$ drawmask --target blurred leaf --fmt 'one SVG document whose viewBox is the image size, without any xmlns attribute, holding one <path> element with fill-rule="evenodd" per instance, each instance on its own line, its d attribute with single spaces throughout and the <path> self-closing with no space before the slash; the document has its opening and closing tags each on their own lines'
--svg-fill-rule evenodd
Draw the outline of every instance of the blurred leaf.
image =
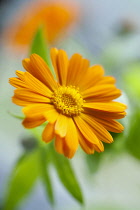
<svg viewBox="0 0 140 210">
<path fill-rule="evenodd" d="M 105 150 L 107 147 L 110 147 L 110 150 L 114 151 L 112 152 L 116 154 L 117 152 L 117 155 L 123 152 L 124 150 L 125 142 L 124 131 L 121 133 L 112 133 L 111 131 L 111 134 L 114 140 L 114 142 L 110 144 L 106 144 Z"/>
<path fill-rule="evenodd" d="M 50 158 L 49 152 L 46 156 L 47 149 L 46 151 L 45 147 L 41 147 L 40 150 L 40 172 L 43 184 L 43 185 L 45 188 L 46 193 L 49 199 L 50 203 L 54 204 L 54 197 L 53 192 L 52 185 L 48 169 L 49 163 L 50 161 L 49 156 Z"/>
<path fill-rule="evenodd" d="M 33 151 L 35 152 L 30 153 L 26 153 L 26 154 L 21 156 L 18 161 L 12 173 L 10 178 L 11 180 L 9 184 L 8 191 L 5 199 L 4 206 L 4 210 L 14 210 L 17 206 L 23 199 L 25 197 L 26 197 L 31 190 L 38 176 L 39 171 L 38 168 L 39 167 L 38 162 L 38 150 Z"/>
<path fill-rule="evenodd" d="M 43 26 L 39 28 L 36 33 L 31 46 L 30 54 L 36 53 L 37 54 L 43 58 L 45 60 L 52 72 L 54 75 L 54 72 L 53 67 L 51 62 L 49 48 L 47 42 L 44 36 L 43 30 Z"/>
<path fill-rule="evenodd" d="M 102 156 L 103 155 L 97 152 L 93 153 L 95 154 L 90 155 L 86 155 L 87 167 L 88 165 L 89 170 L 91 173 L 95 173 L 99 168 L 101 162 Z"/>
<path fill-rule="evenodd" d="M 31 131 L 33 135 L 38 141 L 39 146 L 40 150 L 39 159 L 39 166 L 40 176 L 42 180 L 43 184 L 43 186 L 45 189 L 47 196 L 47 197 L 52 205 L 53 203 L 54 205 L 54 198 L 52 186 L 51 179 L 49 174 L 48 167 L 50 160 L 50 153 L 48 151 L 48 144 L 47 147 L 44 147 L 44 142 L 42 140 L 42 133 L 46 124 L 47 123 L 45 123 L 40 126 L 33 129 L 31 129 Z"/>
<path fill-rule="evenodd" d="M 11 116 L 17 119 L 23 120 L 25 117 L 24 116 L 20 116 L 10 112 L 8 112 Z"/>
<path fill-rule="evenodd" d="M 52 148 L 51 152 L 53 160 L 54 165 L 59 177 L 61 181 L 64 186 L 73 197 L 81 203 L 83 203 L 83 198 L 80 186 L 79 185 L 78 181 L 71 166 L 70 161 L 65 157 L 55 152 L 54 148 Z"/>
<path fill-rule="evenodd" d="M 3 209 L 2 199 L 0 197 L 0 210 L 4 210 Z"/>
<path fill-rule="evenodd" d="M 124 137 L 123 133 L 116 133 L 110 132 L 114 140 L 114 142 L 110 144 L 106 143 L 104 143 L 104 152 L 102 153 L 95 152 L 93 155 L 86 155 L 87 166 L 88 166 L 90 172 L 93 173 L 97 172 L 98 171 L 101 164 L 102 164 L 102 160 L 106 158 L 106 157 L 110 157 L 109 158 L 111 162 L 116 156 L 117 155 L 124 151 L 124 148 L 125 142 L 123 138 Z"/>
<path fill-rule="evenodd" d="M 140 86 L 139 82 L 140 78 L 140 63 L 138 62 L 134 62 L 136 63 L 129 64 L 128 68 L 127 69 L 127 73 L 125 72 L 124 76 L 123 74 L 124 81 L 124 85 L 125 83 L 127 93 L 131 92 L 129 93 L 133 94 L 134 97 L 138 97 L 139 100 L 140 98 Z"/>
<path fill-rule="evenodd" d="M 129 133 L 126 139 L 126 148 L 128 152 L 136 158 L 140 160 L 140 112 L 138 109 L 132 117 L 130 126 L 129 131 Z"/>
</svg>

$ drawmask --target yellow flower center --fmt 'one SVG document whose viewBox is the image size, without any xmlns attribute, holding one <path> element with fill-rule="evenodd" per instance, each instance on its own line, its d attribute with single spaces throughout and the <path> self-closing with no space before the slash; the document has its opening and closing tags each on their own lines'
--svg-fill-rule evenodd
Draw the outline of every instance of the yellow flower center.
<svg viewBox="0 0 140 210">
<path fill-rule="evenodd" d="M 68 116 L 75 116 L 80 114 L 83 109 L 83 105 L 84 101 L 78 89 L 73 86 L 61 86 L 56 90 L 55 90 L 52 96 L 52 102 L 57 110 L 61 113 Z"/>
</svg>

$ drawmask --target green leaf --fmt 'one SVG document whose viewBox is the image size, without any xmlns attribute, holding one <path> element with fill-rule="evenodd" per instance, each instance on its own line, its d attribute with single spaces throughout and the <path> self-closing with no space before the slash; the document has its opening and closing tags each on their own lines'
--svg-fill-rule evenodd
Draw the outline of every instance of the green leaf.
<svg viewBox="0 0 140 210">
<path fill-rule="evenodd" d="M 49 199 L 50 203 L 54 204 L 54 198 L 52 186 L 51 179 L 49 174 L 49 170 L 48 165 L 49 167 L 50 158 L 49 160 L 50 156 L 48 152 L 47 154 L 47 151 L 45 147 L 41 147 L 40 150 L 40 173 L 43 184 L 43 185 L 45 188 L 46 193 Z"/>
<path fill-rule="evenodd" d="M 22 120 L 26 117 L 22 116 L 20 116 L 15 114 L 8 111 L 9 114 L 13 117 L 17 119 Z"/>
<path fill-rule="evenodd" d="M 65 157 L 55 152 L 54 148 L 51 147 L 51 152 L 54 165 L 59 177 L 61 181 L 64 186 L 68 191 L 75 199 L 81 203 L 84 203 L 83 200 L 82 192 L 77 179 L 72 168 L 69 160 Z"/>
<path fill-rule="evenodd" d="M 130 121 L 131 122 L 128 135 L 126 139 L 126 148 L 129 153 L 133 156 L 139 160 L 140 160 L 140 112 L 138 109 L 132 117 Z"/>
<path fill-rule="evenodd" d="M 54 70 L 51 62 L 49 48 L 47 43 L 47 39 L 46 41 L 44 34 L 43 26 L 39 28 L 36 33 L 31 46 L 30 53 L 31 54 L 35 53 L 42 57 L 45 60 L 53 74 L 55 75 L 54 72 Z"/>
<path fill-rule="evenodd" d="M 54 197 L 53 192 L 52 185 L 48 169 L 49 164 L 50 160 L 50 156 L 49 154 L 51 153 L 47 153 L 48 151 L 48 149 L 45 149 L 49 146 L 47 144 L 47 147 L 45 147 L 46 145 L 44 147 L 44 142 L 42 140 L 42 133 L 46 124 L 45 122 L 43 125 L 35 128 L 31 130 L 33 135 L 38 141 L 40 149 L 39 160 L 40 172 L 40 176 L 42 180 L 44 188 L 45 188 L 45 191 L 49 200 L 51 204 L 54 204 Z"/>
<path fill-rule="evenodd" d="M 104 159 L 106 159 L 107 156 L 110 161 L 112 161 L 119 153 L 119 155 L 124 152 L 124 147 L 125 143 L 124 138 L 124 134 L 122 133 L 112 133 L 111 131 L 111 134 L 114 140 L 114 142 L 110 144 L 106 143 L 104 143 L 104 152 L 102 153 L 95 152 L 93 155 L 86 155 L 86 159 L 88 168 L 90 173 L 96 173 L 99 169 L 102 164 Z"/>
<path fill-rule="evenodd" d="M 95 173 L 99 168 L 102 158 L 102 154 L 101 154 L 97 152 L 96 152 L 92 155 L 86 155 L 87 167 L 88 165 L 89 170 L 91 173 Z"/>
<path fill-rule="evenodd" d="M 113 156 L 118 155 L 119 155 L 124 152 L 125 142 L 125 136 L 124 131 L 121 133 L 112 133 L 111 131 L 111 134 L 114 140 L 114 142 L 110 144 L 106 144 L 105 151 L 106 149 L 106 148 L 111 152 L 112 158 L 113 160 Z"/>
<path fill-rule="evenodd" d="M 25 197 L 26 197 L 31 190 L 38 176 L 39 172 L 38 167 L 39 169 L 38 158 L 38 150 L 36 150 L 31 153 L 26 153 L 26 154 L 21 156 L 18 161 L 11 175 L 10 180 L 9 186 L 7 190 L 8 191 L 6 197 L 5 196 L 4 208 L 2 209 L 7 210 L 14 210 L 20 203 L 23 199 Z"/>
<path fill-rule="evenodd" d="M 140 62 L 134 62 L 136 63 L 129 64 L 127 68 L 127 73 L 125 72 L 123 76 L 124 82 L 126 89 L 127 94 L 130 94 L 131 93 L 135 99 L 137 97 L 139 101 L 140 95 L 140 87 L 139 83 L 140 73 Z"/>
</svg>

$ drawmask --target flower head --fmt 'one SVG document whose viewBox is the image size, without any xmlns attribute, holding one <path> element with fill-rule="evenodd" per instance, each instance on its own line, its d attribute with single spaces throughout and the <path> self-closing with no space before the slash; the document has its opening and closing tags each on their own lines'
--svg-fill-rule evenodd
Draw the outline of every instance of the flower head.
<svg viewBox="0 0 140 210">
<path fill-rule="evenodd" d="M 76 5 L 71 3 L 67 1 L 65 2 L 61 0 L 58 1 L 46 2 L 44 0 L 38 1 L 38 0 L 30 4 L 24 6 L 26 7 L 15 16 L 15 20 L 16 21 L 12 20 L 13 23 L 8 24 L 10 25 L 5 31 L 4 36 L 6 37 L 6 41 L 8 41 L 12 46 L 20 48 L 27 47 L 31 44 L 32 41 L 37 30 L 40 26 L 43 26 L 44 34 L 46 38 L 49 43 L 52 43 L 57 40 L 58 37 L 63 34 L 66 30 L 76 19 L 78 12 Z"/>
<path fill-rule="evenodd" d="M 17 77 L 10 78 L 10 84 L 17 88 L 12 99 L 14 103 L 24 107 L 22 110 L 25 115 L 25 119 L 23 121 L 23 125 L 27 128 L 33 128 L 40 125 L 46 121 L 49 121 L 43 132 L 42 137 L 43 141 L 50 142 L 54 138 L 56 151 L 64 155 L 69 158 L 73 157 L 77 149 L 79 144 L 86 153 L 91 154 L 95 151 L 100 152 L 104 151 L 104 147 L 102 142 L 110 143 L 114 140 L 108 131 L 119 133 L 123 131 L 123 126 L 114 119 L 124 118 L 125 114 L 126 105 L 112 100 L 117 98 L 121 95 L 121 91 L 115 87 L 115 77 L 108 76 L 104 76 L 104 72 L 103 67 L 99 65 L 89 66 L 89 61 L 85 59 L 79 54 L 74 54 L 69 60 L 65 51 L 54 48 L 51 51 L 51 58 L 56 76 L 55 80 L 48 66 L 40 56 L 36 54 L 32 54 L 30 57 L 23 60 L 23 65 L 27 72 L 17 71 L 16 72 Z"/>
</svg>

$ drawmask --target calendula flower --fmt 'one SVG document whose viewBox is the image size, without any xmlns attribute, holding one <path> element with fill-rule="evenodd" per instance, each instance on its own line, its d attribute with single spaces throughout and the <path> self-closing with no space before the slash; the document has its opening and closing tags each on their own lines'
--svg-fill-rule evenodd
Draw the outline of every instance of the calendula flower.
<svg viewBox="0 0 140 210">
<path fill-rule="evenodd" d="M 12 45 L 13 47 L 17 47 L 23 49 L 23 47 L 28 47 L 31 43 L 37 30 L 40 26 L 42 26 L 44 31 L 44 34 L 48 42 L 52 44 L 53 42 L 57 40 L 57 38 L 63 34 L 66 30 L 77 18 L 78 14 L 78 10 L 75 4 L 73 4 L 69 1 L 65 1 L 65 2 L 61 0 L 48 2 L 42 0 L 40 1 L 35 1 L 31 4 L 28 3 L 22 11 L 18 12 L 15 17 L 6 29 L 4 35 L 5 38 L 6 36 L 6 41 Z"/>
<path fill-rule="evenodd" d="M 22 110 L 25 115 L 25 119 L 23 121 L 24 128 L 33 128 L 38 126 L 47 121 L 48 123 L 43 131 L 42 138 L 45 143 L 49 142 L 55 139 L 54 142 L 55 148 L 58 153 L 64 154 L 67 158 L 72 158 L 78 148 L 79 144 L 86 153 L 91 154 L 95 151 L 100 152 L 104 151 L 104 147 L 102 142 L 109 143 L 113 142 L 113 138 L 108 131 L 119 133 L 123 131 L 123 126 L 114 119 L 124 118 L 125 114 L 126 105 L 112 100 L 117 98 L 121 95 L 121 91 L 115 87 L 115 77 L 108 76 L 104 76 L 104 71 L 103 67 L 99 65 L 89 66 L 89 61 L 85 59 L 79 54 L 74 54 L 69 60 L 65 51 L 54 48 L 51 51 L 51 58 L 54 69 L 55 70 L 56 78 L 54 78 L 49 68 L 43 59 L 38 54 L 32 54 L 30 57 L 23 60 L 23 66 L 27 72 L 17 71 L 16 72 L 17 77 L 10 78 L 10 84 L 17 88 L 12 99 L 13 102 L 18 105 L 23 106 Z"/>
</svg>

